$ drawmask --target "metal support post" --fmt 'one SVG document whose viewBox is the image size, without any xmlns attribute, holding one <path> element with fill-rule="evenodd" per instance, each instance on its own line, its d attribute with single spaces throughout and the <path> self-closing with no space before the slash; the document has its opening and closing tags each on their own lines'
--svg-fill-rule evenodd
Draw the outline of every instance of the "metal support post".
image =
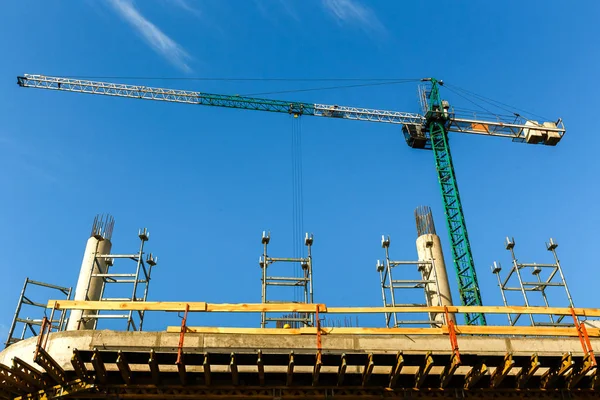
<svg viewBox="0 0 600 400">
<path fill-rule="evenodd" d="M 146 228 L 138 230 L 138 236 L 140 240 L 140 244 L 137 253 L 129 254 L 96 254 L 94 263 L 98 265 L 102 263 L 107 265 L 106 271 L 91 275 L 93 277 L 102 279 L 102 287 L 99 301 L 147 301 L 152 269 L 157 265 L 158 259 L 151 252 L 144 261 L 144 250 L 145 244 L 149 239 L 150 234 Z M 103 314 L 87 315 L 86 318 L 90 319 L 94 319 L 94 329 L 96 329 L 99 319 L 124 319 L 127 321 L 126 330 L 141 331 L 143 328 L 143 324 L 145 313 L 143 310 L 130 310 L 125 314 Z M 132 285 L 130 293 L 130 297 L 108 298 L 103 296 L 108 284 Z M 136 264 L 135 271 L 131 273 L 119 273 L 113 272 L 115 260 L 126 260 L 124 259 L 133 260 Z M 143 294 L 139 296 L 140 287 L 143 287 Z M 128 289 L 120 289 L 123 291 Z"/>
<path fill-rule="evenodd" d="M 42 302 L 32 300 L 28 294 L 28 290 L 33 286 L 41 287 L 60 292 L 68 300 L 70 300 L 72 288 L 70 288 L 49 284 L 44 282 L 36 281 L 26 278 L 20 294 L 16 309 L 9 329 L 7 339 L 5 343 L 5 348 L 17 342 L 25 339 L 28 331 L 34 336 L 38 335 L 33 326 L 42 326 L 42 318 L 30 318 L 29 316 L 24 318 L 21 315 L 25 309 L 24 306 L 29 307 L 34 307 L 37 309 L 42 309 L 45 314 L 46 304 Z M 64 329 L 64 324 L 66 311 L 61 310 L 56 319 L 54 317 L 54 309 L 52 315 L 48 323 L 50 327 L 60 331 Z M 18 337 L 13 335 L 19 323 L 23 325 L 21 333 Z M 57 298 L 53 294 L 51 298 Z"/>
<path fill-rule="evenodd" d="M 495 262 L 492 267 L 492 272 L 497 275 L 498 283 L 501 293 L 504 305 L 510 306 L 505 292 L 514 291 L 520 292 L 523 297 L 525 306 L 532 306 L 530 295 L 533 293 L 539 293 L 541 301 L 546 308 L 551 306 L 547 292 L 548 288 L 559 287 L 564 287 L 569 307 L 573 307 L 573 301 L 555 250 L 558 245 L 552 238 L 546 245 L 546 249 L 552 252 L 554 257 L 555 263 L 521 263 L 517 260 L 514 250 L 515 242 L 513 238 L 506 238 L 506 249 L 510 251 L 512 259 L 512 267 L 503 281 L 500 277 L 501 268 L 499 263 Z M 565 316 L 557 316 L 550 314 L 547 315 L 549 321 L 541 321 L 535 318 L 533 314 L 529 314 L 530 321 L 532 326 L 572 326 L 572 324 L 562 322 Z M 537 278 L 532 281 L 524 281 L 522 271 L 529 271 Z M 510 325 L 514 326 L 517 322 L 522 314 L 519 314 L 514 317 L 509 314 L 507 314 Z M 513 276 L 515 276 L 518 283 L 516 286 L 510 282 L 514 281 Z"/>
<path fill-rule="evenodd" d="M 441 304 L 429 304 L 429 297 L 427 292 L 427 288 L 435 284 L 435 293 L 438 294 L 438 301 L 441 297 L 439 295 L 439 287 L 433 262 L 427 261 L 398 261 L 390 259 L 389 250 L 391 240 L 389 236 L 382 235 L 381 246 L 385 252 L 385 262 L 377 261 L 376 268 L 380 276 L 382 298 L 384 307 L 409 306 L 418 306 L 439 305 Z M 386 327 L 398 327 L 404 325 L 418 325 L 423 324 L 438 325 L 431 316 L 426 320 L 399 320 L 396 312 L 384 313 Z M 426 303 L 399 304 L 396 300 L 398 293 L 395 291 L 402 290 L 405 292 L 410 289 L 422 290 Z M 398 267 L 406 267 L 408 266 L 416 266 L 419 271 L 423 270 L 426 273 L 420 273 L 418 279 L 394 279 L 393 274 L 394 269 Z"/>
<path fill-rule="evenodd" d="M 261 242 L 263 245 L 263 253 L 259 260 L 262 275 L 261 280 L 261 303 L 275 303 L 279 301 L 272 300 L 267 295 L 267 287 L 274 286 L 296 288 L 301 288 L 303 295 L 303 299 L 302 303 L 308 304 L 312 304 L 314 299 L 313 286 L 313 262 L 311 249 L 314 241 L 313 235 L 306 233 L 304 243 L 307 248 L 307 258 L 290 258 L 272 257 L 268 255 L 268 245 L 270 241 L 270 233 L 263 232 Z M 275 317 L 268 317 L 266 312 L 261 312 L 261 328 L 266 328 L 268 322 L 274 321 L 279 324 L 288 324 L 292 326 L 304 325 L 305 326 L 314 326 L 315 321 L 314 316 L 310 313 L 294 314 Z M 300 264 L 302 271 L 302 277 L 295 276 L 293 277 L 287 276 L 272 276 L 268 275 L 268 268 L 275 263 L 287 263 Z"/>
</svg>

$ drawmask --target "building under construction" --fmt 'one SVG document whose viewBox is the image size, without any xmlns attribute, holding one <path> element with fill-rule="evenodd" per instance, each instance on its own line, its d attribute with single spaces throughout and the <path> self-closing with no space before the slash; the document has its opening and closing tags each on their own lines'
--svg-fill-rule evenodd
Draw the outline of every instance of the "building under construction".
<svg viewBox="0 0 600 400">
<path fill-rule="evenodd" d="M 287 114 L 298 120 L 301 115 L 399 125 L 410 148 L 432 151 L 449 235 L 449 251 L 458 283 L 458 298 L 452 297 L 441 243 L 428 207 L 416 209 L 416 257 L 395 258 L 390 236 L 381 236 L 382 256 L 369 273 L 378 275 L 382 302 L 376 307 L 334 307 L 322 304 L 313 289 L 313 246 L 319 239 L 294 229 L 298 252 L 290 257 L 272 257 L 271 233 L 263 232 L 260 245 L 261 303 L 223 304 L 200 302 L 148 302 L 152 271 L 159 259 L 146 249 L 151 236 L 145 228 L 138 232 L 140 246 L 128 254 L 113 254 L 111 244 L 114 221 L 111 217 L 96 217 L 87 243 L 75 289 L 26 279 L 0 360 L 0 399 L 110 398 L 115 399 L 313 399 L 458 398 L 600 398 L 600 377 L 593 349 L 600 347 L 600 309 L 575 308 L 557 252 L 557 243 L 551 238 L 545 245 L 549 262 L 522 263 L 515 254 L 515 239 L 507 238 L 505 246 L 512 259 L 508 268 L 494 262 L 490 272 L 496 275 L 503 305 L 483 306 L 448 140 L 448 132 L 506 138 L 518 143 L 556 146 L 566 132 L 562 120 L 538 122 L 517 114 L 481 120 L 475 115 L 462 115 L 439 95 L 444 82 L 426 77 L 418 91 L 422 114 L 415 113 L 218 94 L 27 74 L 16 78 L 20 87 L 187 104 L 203 105 Z M 256 313 L 256 326 L 234 328 L 189 326 L 189 313 Z M 181 323 L 148 333 L 143 324 L 149 313 L 181 313 Z M 294 207 L 302 201 L 301 153 L 294 152 Z M 382 316 L 380 326 L 359 326 L 360 315 L 375 314 Z M 32 288 L 49 292 L 42 300 L 33 297 Z M 503 324 L 489 324 L 497 314 L 507 317 Z M 293 301 L 282 295 L 288 290 L 297 294 Z M 299 134 L 295 130 L 293 140 L 299 149 Z"/>
<path fill-rule="evenodd" d="M 450 291 L 445 262 L 430 210 L 422 206 L 415 211 L 417 231 L 416 260 L 397 260 L 390 257 L 391 240 L 387 235 L 381 238 L 384 257 L 370 273 L 380 274 L 382 305 L 377 307 L 331 307 L 319 303 L 312 289 L 312 234 L 304 236 L 305 258 L 270 257 L 270 233 L 263 233 L 260 260 L 262 302 L 257 304 L 234 304 L 147 302 L 151 273 L 158 259 L 146 250 L 150 232 L 139 230 L 140 247 L 131 254 L 111 254 L 112 217 L 95 218 L 86 246 L 75 290 L 26 279 L 4 351 L 0 352 L 0 399 L 98 398 L 173 399 L 261 398 L 266 399 L 316 398 L 488 398 L 528 397 L 573 398 L 597 397 L 600 384 L 593 348 L 600 346 L 600 328 L 592 320 L 600 315 L 600 310 L 575 308 L 556 251 L 557 245 L 551 238 L 546 247 L 556 261 L 549 263 L 519 263 L 514 254 L 515 240 L 508 239 L 506 245 L 514 261 L 506 275 L 496 262 L 491 271 L 497 275 L 504 302 L 501 306 L 455 306 Z M 187 325 L 189 313 L 256 313 L 257 327 L 221 328 Z M 181 324 L 150 333 L 142 330 L 146 313 L 181 312 Z M 464 314 L 507 314 L 506 325 L 461 325 Z M 302 301 L 284 302 L 270 295 L 272 285 L 302 290 Z M 348 318 L 367 313 L 380 314 L 385 323 L 377 327 L 357 327 Z M 53 293 L 42 303 L 27 293 L 32 286 L 42 286 Z M 510 291 L 522 294 L 525 306 L 509 305 Z M 117 284 L 128 297 L 110 297 L 111 287 Z M 565 307 L 552 307 L 549 302 L 560 294 L 565 300 Z M 532 295 L 545 300 L 545 306 L 531 306 Z M 299 264 L 301 273 L 284 275 Z M 25 316 L 37 307 L 45 310 Z M 339 323 L 342 314 L 347 323 Z"/>
</svg>

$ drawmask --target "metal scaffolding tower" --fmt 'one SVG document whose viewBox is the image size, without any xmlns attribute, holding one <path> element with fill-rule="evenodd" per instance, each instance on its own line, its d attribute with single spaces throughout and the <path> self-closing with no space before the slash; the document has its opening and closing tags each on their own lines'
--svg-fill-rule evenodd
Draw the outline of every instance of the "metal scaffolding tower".
<svg viewBox="0 0 600 400">
<path fill-rule="evenodd" d="M 546 307 L 550 307 L 549 298 L 547 292 L 550 288 L 564 288 L 569 307 L 574 307 L 573 301 L 560 264 L 556 251 L 558 245 L 551 237 L 546 244 L 546 249 L 552 253 L 555 263 L 519 263 L 514 251 L 515 243 L 514 238 L 507 238 L 505 244 L 506 249 L 511 253 L 512 260 L 511 267 L 505 279 L 501 279 L 500 273 L 502 269 L 499 262 L 494 262 L 491 268 L 492 272 L 497 276 L 498 282 L 504 305 L 509 306 L 507 292 L 519 292 L 522 294 L 525 306 L 536 305 L 531 303 L 536 300 L 529 297 L 534 293 L 539 295 L 537 301 L 541 300 Z M 532 314 L 529 314 L 530 322 L 532 326 L 572 326 L 572 323 L 563 323 L 564 316 L 547 315 L 548 319 L 544 321 L 536 320 Z M 518 321 L 522 314 L 515 315 L 507 314 L 508 320 L 511 325 L 515 325 Z M 535 277 L 533 281 L 526 281 L 523 276 L 525 272 L 529 272 Z"/>
<path fill-rule="evenodd" d="M 71 297 L 72 288 L 63 287 L 33 280 L 26 278 L 25 282 L 23 286 L 12 322 L 8 334 L 7 339 L 5 343 L 5 347 L 31 336 L 36 336 L 40 333 L 34 328 L 42 325 L 42 318 L 22 317 L 23 306 L 28 306 L 43 310 L 42 315 L 45 316 L 47 304 L 38 302 L 31 299 L 32 295 L 27 291 L 34 287 L 38 287 L 52 290 L 56 292 L 60 292 L 69 301 Z M 58 314 L 48 321 L 52 329 L 59 331 L 64 330 L 66 310 L 60 310 Z M 15 332 L 17 327 L 22 324 L 21 334 L 15 337 Z M 54 295 L 48 298 L 55 298 Z"/>
<path fill-rule="evenodd" d="M 270 296 L 267 295 L 267 288 L 270 286 L 300 288 L 302 292 L 303 301 L 295 301 L 300 303 L 309 304 L 313 304 L 313 277 L 312 273 L 313 267 L 311 250 L 313 242 L 313 235 L 306 233 L 304 243 L 307 248 L 307 257 L 293 258 L 284 258 L 270 257 L 268 254 L 268 245 L 270 241 L 270 233 L 263 232 L 262 238 L 263 250 L 263 255 L 259 258 L 259 262 L 262 272 L 262 286 L 261 301 L 263 304 L 268 303 L 289 303 L 289 301 L 275 300 L 270 300 Z M 298 314 L 269 317 L 266 312 L 261 312 L 261 328 L 265 328 L 268 322 L 284 323 L 288 323 L 292 326 L 314 326 L 313 314 Z M 300 264 L 302 272 L 302 276 L 272 276 L 268 275 L 268 268 L 272 266 L 275 262 L 281 263 L 296 264 Z"/>
<path fill-rule="evenodd" d="M 389 253 L 389 249 L 391 241 L 389 236 L 382 235 L 381 246 L 385 251 L 385 262 L 377 261 L 376 268 L 380 276 L 382 296 L 384 307 L 411 306 L 427 306 L 429 305 L 438 306 L 442 304 L 412 303 L 404 304 L 397 302 L 397 299 L 408 297 L 407 290 L 418 290 L 422 292 L 425 299 L 431 298 L 426 292 L 426 288 L 432 284 L 434 285 L 437 291 L 437 299 L 441 298 L 439 291 L 439 287 L 436 273 L 432 262 L 426 261 L 395 261 L 390 259 Z M 423 320 L 400 320 L 395 312 L 385 313 L 385 322 L 387 327 L 398 327 L 403 325 L 418 324 L 431 324 L 435 325 L 436 321 L 431 318 Z M 415 266 L 421 277 L 416 279 L 393 279 L 393 271 L 398 267 L 403 267 L 402 273 L 404 277 L 409 272 L 407 267 Z"/>
<path fill-rule="evenodd" d="M 100 301 L 146 301 L 147 299 L 152 270 L 157 263 L 158 259 L 150 252 L 144 261 L 144 248 L 145 244 L 149 239 L 149 233 L 145 227 L 144 229 L 139 230 L 138 235 L 140 242 L 140 246 L 138 252 L 133 254 L 97 254 L 94 261 L 94 265 L 99 265 L 101 260 L 105 262 L 108 268 L 106 273 L 92 273 L 89 278 L 102 278 L 102 284 Z M 140 310 L 136 311 L 131 310 L 123 314 L 101 314 L 100 312 L 92 315 L 86 315 L 86 318 L 95 320 L 93 329 L 97 329 L 98 319 L 125 319 L 127 322 L 127 330 L 136 330 L 141 331 L 143 327 L 144 311 Z M 132 272 L 116 272 L 115 260 L 122 260 L 131 260 L 135 262 L 135 270 Z M 127 293 L 127 289 L 121 289 L 122 285 L 131 285 L 130 294 L 128 297 L 105 297 L 108 288 L 113 290 L 113 287 L 120 286 L 115 290 L 121 293 Z"/>
</svg>

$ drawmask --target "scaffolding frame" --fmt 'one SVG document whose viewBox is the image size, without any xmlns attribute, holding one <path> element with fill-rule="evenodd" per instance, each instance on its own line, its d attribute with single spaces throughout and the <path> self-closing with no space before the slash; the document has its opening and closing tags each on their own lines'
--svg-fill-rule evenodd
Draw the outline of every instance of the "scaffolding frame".
<svg viewBox="0 0 600 400">
<path fill-rule="evenodd" d="M 96 268 L 101 271 L 100 264 L 100 260 L 104 261 L 107 267 L 106 273 L 92 273 L 89 278 L 101 278 L 103 283 L 101 288 L 100 301 L 138 301 L 145 302 L 147 299 L 152 270 L 158 261 L 158 257 L 156 257 L 150 252 L 144 262 L 144 245 L 149 239 L 150 234 L 146 228 L 138 230 L 138 236 L 140 240 L 140 244 L 138 252 L 134 254 L 97 254 L 92 265 L 92 271 Z M 128 322 L 126 330 L 142 331 L 145 311 L 143 310 L 130 310 L 124 314 L 104 314 L 86 315 L 85 319 L 94 319 L 94 329 L 96 329 L 99 319 L 124 319 Z M 108 284 L 132 284 L 131 296 L 123 298 L 104 298 L 105 289 Z M 131 273 L 116 273 L 111 271 L 117 259 L 132 260 L 136 263 L 135 272 Z M 90 286 L 88 281 L 88 291 Z M 143 290 L 140 296 L 140 290 Z"/>
<path fill-rule="evenodd" d="M 32 280 L 27 277 L 22 288 L 12 322 L 8 332 L 7 339 L 5 343 L 5 348 L 24 339 L 29 331 L 34 337 L 40 333 L 35 331 L 35 326 L 41 327 L 44 318 L 37 319 L 28 317 L 22 318 L 21 315 L 23 305 L 25 305 L 43 309 L 45 315 L 47 304 L 41 303 L 31 300 L 27 293 L 28 287 L 35 286 L 47 288 L 61 293 L 66 296 L 66 300 L 70 300 L 72 291 L 72 287 L 64 287 L 39 281 Z M 51 329 L 58 331 L 64 330 L 66 323 L 66 310 L 60 310 L 59 314 L 48 321 Z M 18 324 L 22 324 L 23 326 L 20 336 L 13 336 Z"/>
<path fill-rule="evenodd" d="M 421 306 L 441 306 L 441 303 L 435 304 L 428 304 L 429 297 L 425 287 L 429 284 L 434 284 L 436 289 L 438 302 L 441 298 L 439 291 L 438 280 L 433 261 L 399 261 L 391 260 L 389 254 L 389 249 L 391 241 L 389 236 L 382 235 L 381 242 L 381 246 L 385 252 L 385 262 L 377 261 L 376 268 L 380 276 L 381 290 L 384 307 Z M 439 325 L 429 314 L 429 320 L 399 320 L 395 311 L 388 313 L 384 313 L 386 327 L 392 327 L 396 328 L 405 325 L 425 324 L 432 325 Z M 406 304 L 397 303 L 396 298 L 399 290 L 405 291 L 411 289 L 421 289 L 425 297 L 426 303 L 418 304 L 414 303 Z M 422 279 L 393 279 L 393 270 L 397 267 L 407 267 L 409 266 L 417 266 L 418 271 L 422 274 Z"/>
<path fill-rule="evenodd" d="M 261 297 L 261 303 L 265 304 L 270 303 L 290 303 L 287 301 L 269 300 L 267 293 L 269 286 L 273 286 L 299 288 L 302 290 L 304 300 L 296 303 L 309 304 L 313 304 L 313 265 L 311 249 L 313 244 L 314 239 L 312 234 L 305 233 L 304 245 L 307 247 L 307 257 L 291 258 L 270 257 L 268 254 L 268 245 L 271 239 L 270 234 L 263 231 L 261 242 L 263 245 L 263 253 L 259 259 L 259 264 L 262 272 L 261 283 L 262 288 Z M 269 317 L 266 312 L 261 312 L 261 328 L 266 328 L 267 322 L 276 322 L 276 324 L 288 323 L 292 326 L 296 327 L 303 326 L 314 326 L 314 318 L 313 314 L 297 313 L 275 317 Z M 272 264 L 277 263 L 299 263 L 302 270 L 302 276 L 272 276 L 268 275 L 268 269 Z"/>
<path fill-rule="evenodd" d="M 514 238 L 507 237 L 505 243 L 505 247 L 511 254 L 512 259 L 511 267 L 507 276 L 502 280 L 500 275 L 502 268 L 499 262 L 494 262 L 491 268 L 492 272 L 497 276 L 498 283 L 504 305 L 509 306 L 507 296 L 507 292 L 516 291 L 522 294 L 525 306 L 530 307 L 530 300 L 528 294 L 534 292 L 540 294 L 545 306 L 550 307 L 547 292 L 548 288 L 558 288 L 563 287 L 570 307 L 573 309 L 574 305 L 556 250 L 558 245 L 552 237 L 545 245 L 546 249 L 552 253 L 555 263 L 519 263 L 514 251 L 515 243 Z M 563 323 L 564 316 L 556 316 L 552 314 L 547 315 L 550 322 L 540 321 L 536 321 L 533 314 L 529 314 L 531 326 L 573 326 L 573 323 Z M 537 281 L 524 281 L 522 272 L 529 271 L 536 277 Z M 507 314 L 508 322 L 512 327 L 517 323 L 522 314 L 514 316 Z M 542 277 L 546 271 L 545 278 Z"/>
</svg>

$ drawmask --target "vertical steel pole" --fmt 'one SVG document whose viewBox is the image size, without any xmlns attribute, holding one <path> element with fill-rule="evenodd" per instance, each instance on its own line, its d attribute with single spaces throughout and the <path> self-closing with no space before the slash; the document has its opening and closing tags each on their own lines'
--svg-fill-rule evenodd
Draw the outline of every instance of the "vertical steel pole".
<svg viewBox="0 0 600 400">
<path fill-rule="evenodd" d="M 379 270 L 381 282 L 382 294 L 383 303 L 384 307 L 387 307 L 387 300 L 385 290 L 385 282 L 387 278 L 387 271 L 385 268 L 381 268 L 381 270 Z M 384 315 L 386 326 L 388 329 L 390 327 L 389 324 L 391 316 L 390 313 L 384 313 Z"/>
<path fill-rule="evenodd" d="M 508 305 L 504 290 L 504 285 L 501 281 L 500 275 L 498 271 L 495 275 L 497 276 L 499 288 L 500 288 L 501 294 L 503 301 L 504 306 L 508 308 Z M 507 313 L 508 320 L 510 325 L 513 326 L 514 324 L 510 313 Z"/>
<path fill-rule="evenodd" d="M 571 294 L 568 288 L 558 257 L 556 252 L 554 248 L 551 249 L 551 250 L 555 259 L 559 274 L 564 285 L 566 293 L 570 306 L 570 307 L 574 307 L 574 305 Z"/>
<path fill-rule="evenodd" d="M 396 306 L 394 289 L 394 285 L 392 275 L 392 269 L 390 260 L 389 255 L 389 246 L 385 246 L 386 260 L 386 265 L 389 282 L 390 294 L 391 301 L 392 303 L 392 307 Z M 394 327 L 398 327 L 397 316 L 395 312 L 394 312 L 393 311 Z"/>
<path fill-rule="evenodd" d="M 540 289 L 542 296 L 544 302 L 546 307 L 549 307 L 549 303 L 545 292 L 546 287 L 544 285 L 540 285 Z M 536 275 L 539 283 L 541 284 L 543 283 L 540 276 L 541 270 L 539 274 L 538 272 Z M 551 314 L 549 314 L 550 321 L 554 324 L 555 323 L 554 316 Z"/>
<path fill-rule="evenodd" d="M 149 285 L 151 278 L 151 274 L 153 266 L 149 265 L 146 277 L 146 282 L 143 297 L 143 301 L 146 303 L 149 290 Z M 140 315 L 140 318 L 139 331 L 142 331 L 144 317 L 145 315 L 145 311 L 141 311 L 139 315 Z"/>
<path fill-rule="evenodd" d="M 132 301 L 137 301 L 137 288 L 139 280 L 140 270 L 142 261 L 144 244 L 145 244 L 145 238 L 140 237 L 141 242 L 138 257 L 137 263 L 134 283 L 132 297 L 131 296 Z M 130 324 L 136 331 L 133 321 L 133 310 L 129 310 L 127 331 L 129 328 Z"/>
<path fill-rule="evenodd" d="M 20 312 L 22 306 L 23 300 L 25 294 L 26 288 L 29 282 L 29 278 L 27 277 L 23 286 L 19 299 L 10 328 L 9 330 L 7 339 L 5 343 L 5 348 L 9 346 L 11 343 L 12 336 L 16 327 L 17 319 Z M 23 338 L 24 336 L 24 332 L 22 336 Z"/>
<path fill-rule="evenodd" d="M 267 248 L 268 244 L 263 240 L 263 254 L 262 277 L 262 285 L 261 300 L 264 305 L 267 301 L 266 289 L 267 269 L 268 265 L 268 261 Z M 266 328 L 266 315 L 265 311 L 261 311 L 261 328 Z"/>
<path fill-rule="evenodd" d="M 61 331 L 65 330 L 66 321 L 65 320 L 67 310 L 62 310 L 61 313 L 59 325 L 59 331 Z M 69 288 L 68 292 L 66 293 L 67 297 L 67 300 L 70 300 L 72 291 L 72 288 Z"/>
<path fill-rule="evenodd" d="M 526 308 L 527 307 L 529 307 L 529 303 L 525 289 L 523 283 L 520 272 L 520 268 L 517 262 L 517 260 L 513 248 L 510 248 L 511 255 L 513 260 L 513 267 L 518 279 L 521 291 L 523 295 Z M 532 326 L 535 326 L 535 322 L 532 314 L 529 314 L 529 316 Z"/>
</svg>

